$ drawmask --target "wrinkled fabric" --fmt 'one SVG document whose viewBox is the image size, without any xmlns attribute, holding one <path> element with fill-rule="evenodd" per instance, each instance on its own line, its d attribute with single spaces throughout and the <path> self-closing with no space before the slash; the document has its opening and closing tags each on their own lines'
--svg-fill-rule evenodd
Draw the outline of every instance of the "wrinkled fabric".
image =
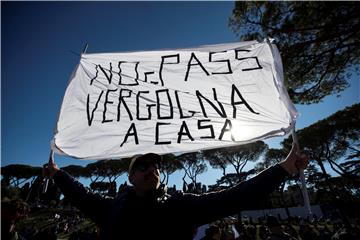
<svg viewBox="0 0 360 240">
<path fill-rule="evenodd" d="M 79 64 L 72 75 L 63 100 L 52 144 L 53 149 L 58 153 L 81 159 L 101 159 L 129 157 L 144 151 L 161 154 L 180 152 L 190 152 L 200 150 L 238 145 L 288 133 L 293 126 L 297 113 L 287 94 L 283 81 L 283 71 L 280 55 L 275 45 L 253 41 L 205 46 L 197 48 L 131 52 L 82 54 Z"/>
</svg>

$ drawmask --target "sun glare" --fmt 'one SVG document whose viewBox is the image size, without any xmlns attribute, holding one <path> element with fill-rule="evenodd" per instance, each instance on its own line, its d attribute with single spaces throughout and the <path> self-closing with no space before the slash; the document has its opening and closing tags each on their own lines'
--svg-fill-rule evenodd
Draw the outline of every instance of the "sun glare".
<svg viewBox="0 0 360 240">
<path fill-rule="evenodd" d="M 236 141 L 244 141 L 248 140 L 253 137 L 254 132 L 252 130 L 252 126 L 245 126 L 238 124 L 234 124 L 232 127 L 231 133 L 232 133 Z"/>
</svg>

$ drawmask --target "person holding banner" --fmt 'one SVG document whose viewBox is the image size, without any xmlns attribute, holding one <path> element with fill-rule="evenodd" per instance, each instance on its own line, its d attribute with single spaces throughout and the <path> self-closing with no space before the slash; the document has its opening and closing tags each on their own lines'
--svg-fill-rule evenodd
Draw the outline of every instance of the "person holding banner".
<svg viewBox="0 0 360 240">
<path fill-rule="evenodd" d="M 300 151 L 295 143 L 285 160 L 263 171 L 253 178 L 222 191 L 206 193 L 201 195 L 185 193 L 180 193 L 170 196 L 160 187 L 160 168 L 162 157 L 154 152 L 134 157 L 130 163 L 129 172 L 129 180 L 132 185 L 113 199 L 103 197 L 88 190 L 64 171 L 59 169 L 53 161 L 43 168 L 45 176 L 53 178 L 62 192 L 71 202 L 75 206 L 86 215 L 96 222 L 100 230 L 100 238 L 108 240 L 113 239 L 179 239 L 184 240 L 193 238 L 197 228 L 200 226 L 231 215 L 237 214 L 243 209 L 250 207 L 256 207 L 259 202 L 265 198 L 281 184 L 288 177 L 294 177 L 307 166 L 309 160 L 308 156 Z"/>
</svg>

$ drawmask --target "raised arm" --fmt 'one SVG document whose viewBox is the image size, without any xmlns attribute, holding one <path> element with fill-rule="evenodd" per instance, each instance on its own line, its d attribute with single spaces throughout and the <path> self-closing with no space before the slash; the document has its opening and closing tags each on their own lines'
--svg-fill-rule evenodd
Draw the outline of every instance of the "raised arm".
<svg viewBox="0 0 360 240">
<path fill-rule="evenodd" d="M 177 199 L 175 197 L 174 202 L 179 201 L 178 203 L 183 213 L 189 215 L 189 219 L 192 219 L 196 225 L 200 225 L 211 222 L 224 217 L 238 213 L 243 209 L 250 207 L 256 207 L 259 202 L 265 198 L 279 186 L 289 175 L 293 176 L 299 173 L 299 170 L 305 168 L 308 163 L 308 157 L 297 150 L 299 149 L 294 145 L 286 159 L 280 163 L 263 171 L 256 176 L 246 181 L 240 183 L 228 189 L 217 192 L 208 193 L 203 195 L 185 194 Z"/>
<path fill-rule="evenodd" d="M 96 222 L 103 218 L 102 213 L 104 212 L 104 208 L 109 204 L 105 203 L 112 200 L 108 199 L 104 199 L 101 195 L 93 193 L 85 187 L 79 182 L 66 172 L 59 169 L 59 168 L 54 161 L 49 161 L 49 163 L 43 167 L 43 175 L 49 178 L 53 178 L 56 184 L 60 189 L 63 194 L 69 199 L 71 203 L 86 215 Z"/>
</svg>

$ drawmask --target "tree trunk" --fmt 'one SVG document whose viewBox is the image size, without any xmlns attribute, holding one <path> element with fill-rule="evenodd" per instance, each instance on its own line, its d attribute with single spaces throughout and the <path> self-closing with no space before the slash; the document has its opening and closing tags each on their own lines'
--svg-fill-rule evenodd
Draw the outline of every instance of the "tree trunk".
<svg viewBox="0 0 360 240">
<path fill-rule="evenodd" d="M 165 185 L 168 185 L 169 177 L 170 174 L 167 174 L 166 176 L 166 180 Z"/>
<path fill-rule="evenodd" d="M 329 178 L 326 170 L 321 160 L 316 160 L 316 161 L 320 167 L 321 170 L 325 178 L 326 186 L 328 187 L 330 194 L 333 198 L 334 199 L 336 199 L 335 191 L 334 190 L 330 183 L 330 179 Z"/>
</svg>

